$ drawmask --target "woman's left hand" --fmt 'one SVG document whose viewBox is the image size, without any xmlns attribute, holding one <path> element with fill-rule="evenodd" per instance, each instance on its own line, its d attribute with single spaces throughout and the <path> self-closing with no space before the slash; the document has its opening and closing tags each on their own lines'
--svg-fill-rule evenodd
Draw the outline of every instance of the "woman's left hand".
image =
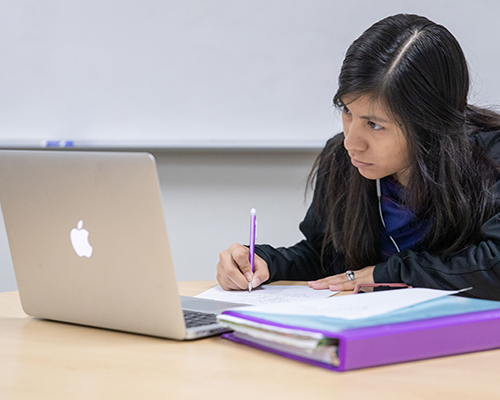
<svg viewBox="0 0 500 400">
<path fill-rule="evenodd" d="M 329 289 L 333 291 L 337 291 L 352 290 L 359 284 L 374 284 L 373 274 L 374 266 L 370 266 L 359 270 L 353 271 L 354 275 L 354 279 L 349 281 L 346 273 L 339 274 L 328 277 L 314 281 L 308 282 L 309 287 L 316 289 Z"/>
</svg>

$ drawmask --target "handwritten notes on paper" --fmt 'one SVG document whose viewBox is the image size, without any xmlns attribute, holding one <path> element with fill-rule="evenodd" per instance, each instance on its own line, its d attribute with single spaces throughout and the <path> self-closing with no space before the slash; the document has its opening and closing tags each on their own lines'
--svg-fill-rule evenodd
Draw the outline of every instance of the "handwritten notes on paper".
<svg viewBox="0 0 500 400">
<path fill-rule="evenodd" d="M 315 290 L 307 286 L 297 285 L 290 286 L 274 285 L 264 285 L 253 289 L 251 293 L 247 291 L 224 291 L 219 285 L 194 297 L 230 302 L 257 305 L 264 305 L 295 302 L 307 300 L 320 299 L 325 299 L 337 293 L 329 290 Z"/>
<path fill-rule="evenodd" d="M 299 315 L 316 316 L 347 319 L 351 320 L 365 318 L 380 315 L 448 295 L 455 294 L 460 291 L 450 291 L 420 288 L 403 289 L 393 290 L 355 295 L 343 296 L 337 296 L 325 299 L 317 299 L 290 304 L 286 303 L 251 306 L 238 309 L 244 311 L 276 314 Z"/>
</svg>

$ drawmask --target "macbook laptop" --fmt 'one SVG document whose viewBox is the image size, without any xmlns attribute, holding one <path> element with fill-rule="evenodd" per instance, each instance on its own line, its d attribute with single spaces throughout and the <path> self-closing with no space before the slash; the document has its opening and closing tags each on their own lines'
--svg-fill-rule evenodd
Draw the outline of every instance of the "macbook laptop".
<svg viewBox="0 0 500 400">
<path fill-rule="evenodd" d="M 152 155 L 144 153 L 37 151 L 0 151 L 0 203 L 3 214 L 21 302 L 25 312 L 34 317 L 180 340 L 197 338 L 221 333 L 225 330 L 216 323 L 215 315 L 225 309 L 241 305 L 194 298 L 179 297 L 164 218 L 155 161 Z"/>
</svg>

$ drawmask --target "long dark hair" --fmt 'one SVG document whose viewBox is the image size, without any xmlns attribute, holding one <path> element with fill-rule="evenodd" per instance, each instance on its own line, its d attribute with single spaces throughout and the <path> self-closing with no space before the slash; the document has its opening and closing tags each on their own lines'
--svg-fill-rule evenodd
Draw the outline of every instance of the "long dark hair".
<svg viewBox="0 0 500 400">
<path fill-rule="evenodd" d="M 339 88 L 334 97 L 334 104 L 342 108 L 344 96 L 367 96 L 382 103 L 391 115 L 400 125 L 406 138 L 410 157 L 409 179 L 405 188 L 405 203 L 416 215 L 419 220 L 426 220 L 429 225 L 423 240 L 426 250 L 442 255 L 448 255 L 478 240 L 481 226 L 496 210 L 496 201 L 489 188 L 498 177 L 498 168 L 487 156 L 476 135 L 480 132 L 500 129 L 500 114 L 468 105 L 469 75 L 465 57 L 456 39 L 446 28 L 420 16 L 399 14 L 381 20 L 364 32 L 348 49 L 339 76 Z M 312 174 L 315 180 L 315 194 L 313 204 L 316 215 L 324 215 L 325 232 L 323 250 L 331 246 L 346 257 L 346 268 L 357 269 L 380 262 L 379 240 L 382 227 L 379 215 L 375 182 L 362 177 L 350 162 L 341 134 L 332 138 L 316 161 Z"/>
</svg>

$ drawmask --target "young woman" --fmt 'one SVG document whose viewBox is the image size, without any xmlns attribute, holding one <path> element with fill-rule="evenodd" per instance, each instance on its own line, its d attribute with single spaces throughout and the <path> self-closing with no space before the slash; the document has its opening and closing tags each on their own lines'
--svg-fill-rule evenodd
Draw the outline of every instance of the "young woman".
<svg viewBox="0 0 500 400">
<path fill-rule="evenodd" d="M 362 283 L 405 283 L 412 286 L 446 289 L 472 288 L 466 295 L 500 300 L 500 115 L 468 104 L 469 77 L 466 60 L 459 44 L 447 29 L 420 16 L 401 14 L 383 19 L 364 32 L 348 49 L 339 75 L 339 88 L 334 97 L 334 104 L 342 109 L 343 132 L 329 140 L 317 160 L 313 169 L 314 193 L 312 204 L 300 228 L 306 239 L 288 248 L 276 248 L 266 245 L 256 246 L 255 273 L 251 273 L 246 246 L 235 244 L 220 254 L 217 279 L 225 290 L 245 290 L 250 279 L 254 287 L 271 280 L 307 280 L 314 289 L 349 290 Z"/>
</svg>

